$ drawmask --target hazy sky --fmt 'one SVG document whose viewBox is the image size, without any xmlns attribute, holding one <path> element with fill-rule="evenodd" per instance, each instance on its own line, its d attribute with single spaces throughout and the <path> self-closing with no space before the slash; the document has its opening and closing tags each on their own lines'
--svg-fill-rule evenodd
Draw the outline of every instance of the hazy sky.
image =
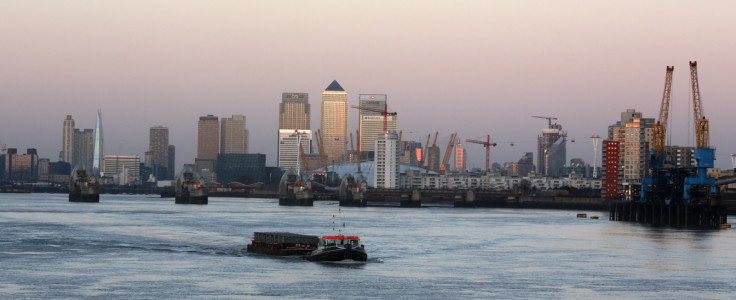
<svg viewBox="0 0 736 300">
<path fill-rule="evenodd" d="M 140 154 L 148 149 L 148 128 L 157 125 L 170 127 L 170 142 L 177 148 L 177 168 L 195 159 L 197 117 L 211 113 L 220 117 L 246 114 L 251 152 L 266 153 L 269 165 L 275 165 L 279 102 L 282 92 L 308 92 L 312 109 L 312 129 L 318 129 L 321 93 L 334 78 L 346 89 L 350 103 L 356 105 L 359 93 L 387 93 L 390 108 L 397 112 L 404 138 L 425 142 L 427 133 L 439 131 L 443 152 L 451 132 L 457 131 L 460 138 L 483 138 L 488 132 L 499 145 L 491 151 L 492 162 L 517 161 L 524 152 L 536 151 L 536 138 L 547 122 L 530 115 L 556 116 L 569 134 L 568 159 L 579 157 L 592 162 L 591 134 L 606 135 L 608 125 L 615 123 L 626 108 L 634 108 L 653 118 L 659 114 L 666 65 L 675 65 L 670 132 L 673 145 L 694 145 L 688 60 L 697 60 L 704 111 L 711 124 L 711 144 L 717 147 L 716 167 L 731 168 L 730 154 L 736 152 L 736 139 L 732 138 L 736 92 L 736 1 L 156 1 L 0 1 L 0 141 L 13 148 L 38 148 L 40 156 L 57 160 L 61 147 L 63 118 L 71 113 L 78 128 L 93 128 L 96 110 L 102 108 L 106 154 Z M 480 145 L 467 145 L 471 167 L 484 167 L 485 152 Z M 352 108 L 349 116 L 353 131 L 358 126 L 357 112 Z"/>
</svg>

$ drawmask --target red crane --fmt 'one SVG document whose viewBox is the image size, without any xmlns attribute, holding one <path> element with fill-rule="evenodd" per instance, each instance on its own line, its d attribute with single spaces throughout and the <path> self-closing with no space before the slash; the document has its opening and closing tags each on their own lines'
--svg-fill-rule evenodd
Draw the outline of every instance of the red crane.
<svg viewBox="0 0 736 300">
<path fill-rule="evenodd" d="M 383 132 L 387 131 L 387 116 L 396 116 L 398 112 L 390 112 L 389 113 L 387 104 L 385 104 L 383 109 L 384 110 L 367 107 L 363 107 L 358 105 L 353 105 L 350 107 L 355 108 L 361 110 L 379 113 L 383 116 Z"/>
<path fill-rule="evenodd" d="M 492 146 L 494 147 L 498 144 L 494 143 L 491 143 L 490 138 L 490 134 L 488 134 L 487 137 L 487 141 L 483 141 L 470 139 L 465 139 L 465 142 L 479 144 L 483 145 L 486 149 L 486 174 L 490 173 L 490 147 Z"/>
</svg>

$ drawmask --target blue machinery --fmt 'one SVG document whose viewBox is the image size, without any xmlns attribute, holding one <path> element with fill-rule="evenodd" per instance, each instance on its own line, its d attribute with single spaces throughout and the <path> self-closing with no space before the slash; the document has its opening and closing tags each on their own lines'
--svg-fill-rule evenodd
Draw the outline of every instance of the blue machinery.
<svg viewBox="0 0 736 300">
<path fill-rule="evenodd" d="M 620 221 L 633 221 L 658 225 L 686 226 L 706 228 L 721 228 L 727 221 L 727 212 L 725 206 L 715 204 L 716 183 L 714 178 L 707 178 L 707 169 L 714 166 L 715 150 L 709 145 L 709 120 L 704 116 L 697 75 L 697 63 L 691 60 L 690 65 L 692 96 L 694 108 L 694 123 L 696 135 L 696 147 L 694 154 L 695 166 L 689 167 L 676 166 L 675 156 L 668 156 L 665 145 L 672 78 L 674 67 L 668 66 L 666 76 L 663 98 L 661 105 L 659 119 L 654 125 L 652 149 L 647 158 L 651 172 L 649 177 L 643 178 L 639 201 L 617 203 L 611 204 L 610 219 Z"/>
</svg>

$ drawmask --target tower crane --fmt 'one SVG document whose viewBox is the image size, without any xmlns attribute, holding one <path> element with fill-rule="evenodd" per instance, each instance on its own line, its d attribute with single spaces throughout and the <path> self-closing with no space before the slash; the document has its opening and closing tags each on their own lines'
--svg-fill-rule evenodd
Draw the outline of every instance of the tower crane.
<svg viewBox="0 0 736 300">
<path fill-rule="evenodd" d="M 440 170 L 445 173 L 448 169 L 448 164 L 450 156 L 450 155 L 455 144 L 456 136 L 457 136 L 457 132 L 451 134 L 450 140 L 446 149 L 442 163 L 440 166 Z"/>
<path fill-rule="evenodd" d="M 398 112 L 390 112 L 389 113 L 387 104 L 384 104 L 384 110 L 378 109 L 356 105 L 353 105 L 350 107 L 365 111 L 367 111 L 379 113 L 383 116 L 383 132 L 387 131 L 387 120 L 388 116 L 396 116 Z"/>
<path fill-rule="evenodd" d="M 494 143 L 491 143 L 490 138 L 490 134 L 488 134 L 487 137 L 487 141 L 483 141 L 471 139 L 465 139 L 465 142 L 479 144 L 483 145 L 486 149 L 486 174 L 490 174 L 490 147 L 492 146 L 494 147 L 498 144 Z"/>
<path fill-rule="evenodd" d="M 429 133 L 424 147 L 424 151 L 422 153 L 423 158 L 422 159 L 421 163 L 422 163 L 421 167 L 425 167 L 426 163 L 428 157 L 429 143 L 431 137 L 431 133 Z"/>
<path fill-rule="evenodd" d="M 301 160 L 302 160 L 305 172 L 309 172 L 310 171 L 308 163 L 303 147 L 301 143 L 299 143 L 299 149 Z"/>
<path fill-rule="evenodd" d="M 321 129 L 318 129 L 316 137 L 317 146 L 319 151 L 319 157 L 320 163 L 325 170 L 326 173 L 327 171 L 328 165 L 326 155 L 324 151 L 323 139 L 321 131 Z"/>
<path fill-rule="evenodd" d="M 536 118 L 547 119 L 548 121 L 548 125 L 551 129 L 552 124 L 552 120 L 557 120 L 557 118 L 556 117 L 540 116 L 533 116 L 531 117 Z"/>
</svg>

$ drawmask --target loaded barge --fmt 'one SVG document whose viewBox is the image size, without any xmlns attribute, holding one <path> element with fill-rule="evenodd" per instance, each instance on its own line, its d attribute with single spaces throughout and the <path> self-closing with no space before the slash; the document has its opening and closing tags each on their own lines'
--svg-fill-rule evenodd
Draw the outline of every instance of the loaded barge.
<svg viewBox="0 0 736 300">
<path fill-rule="evenodd" d="M 285 232 L 254 232 L 254 236 L 251 244 L 247 246 L 247 252 L 264 254 L 276 256 L 303 255 L 308 254 L 317 249 L 319 238 L 318 236 L 304 235 Z"/>
</svg>

